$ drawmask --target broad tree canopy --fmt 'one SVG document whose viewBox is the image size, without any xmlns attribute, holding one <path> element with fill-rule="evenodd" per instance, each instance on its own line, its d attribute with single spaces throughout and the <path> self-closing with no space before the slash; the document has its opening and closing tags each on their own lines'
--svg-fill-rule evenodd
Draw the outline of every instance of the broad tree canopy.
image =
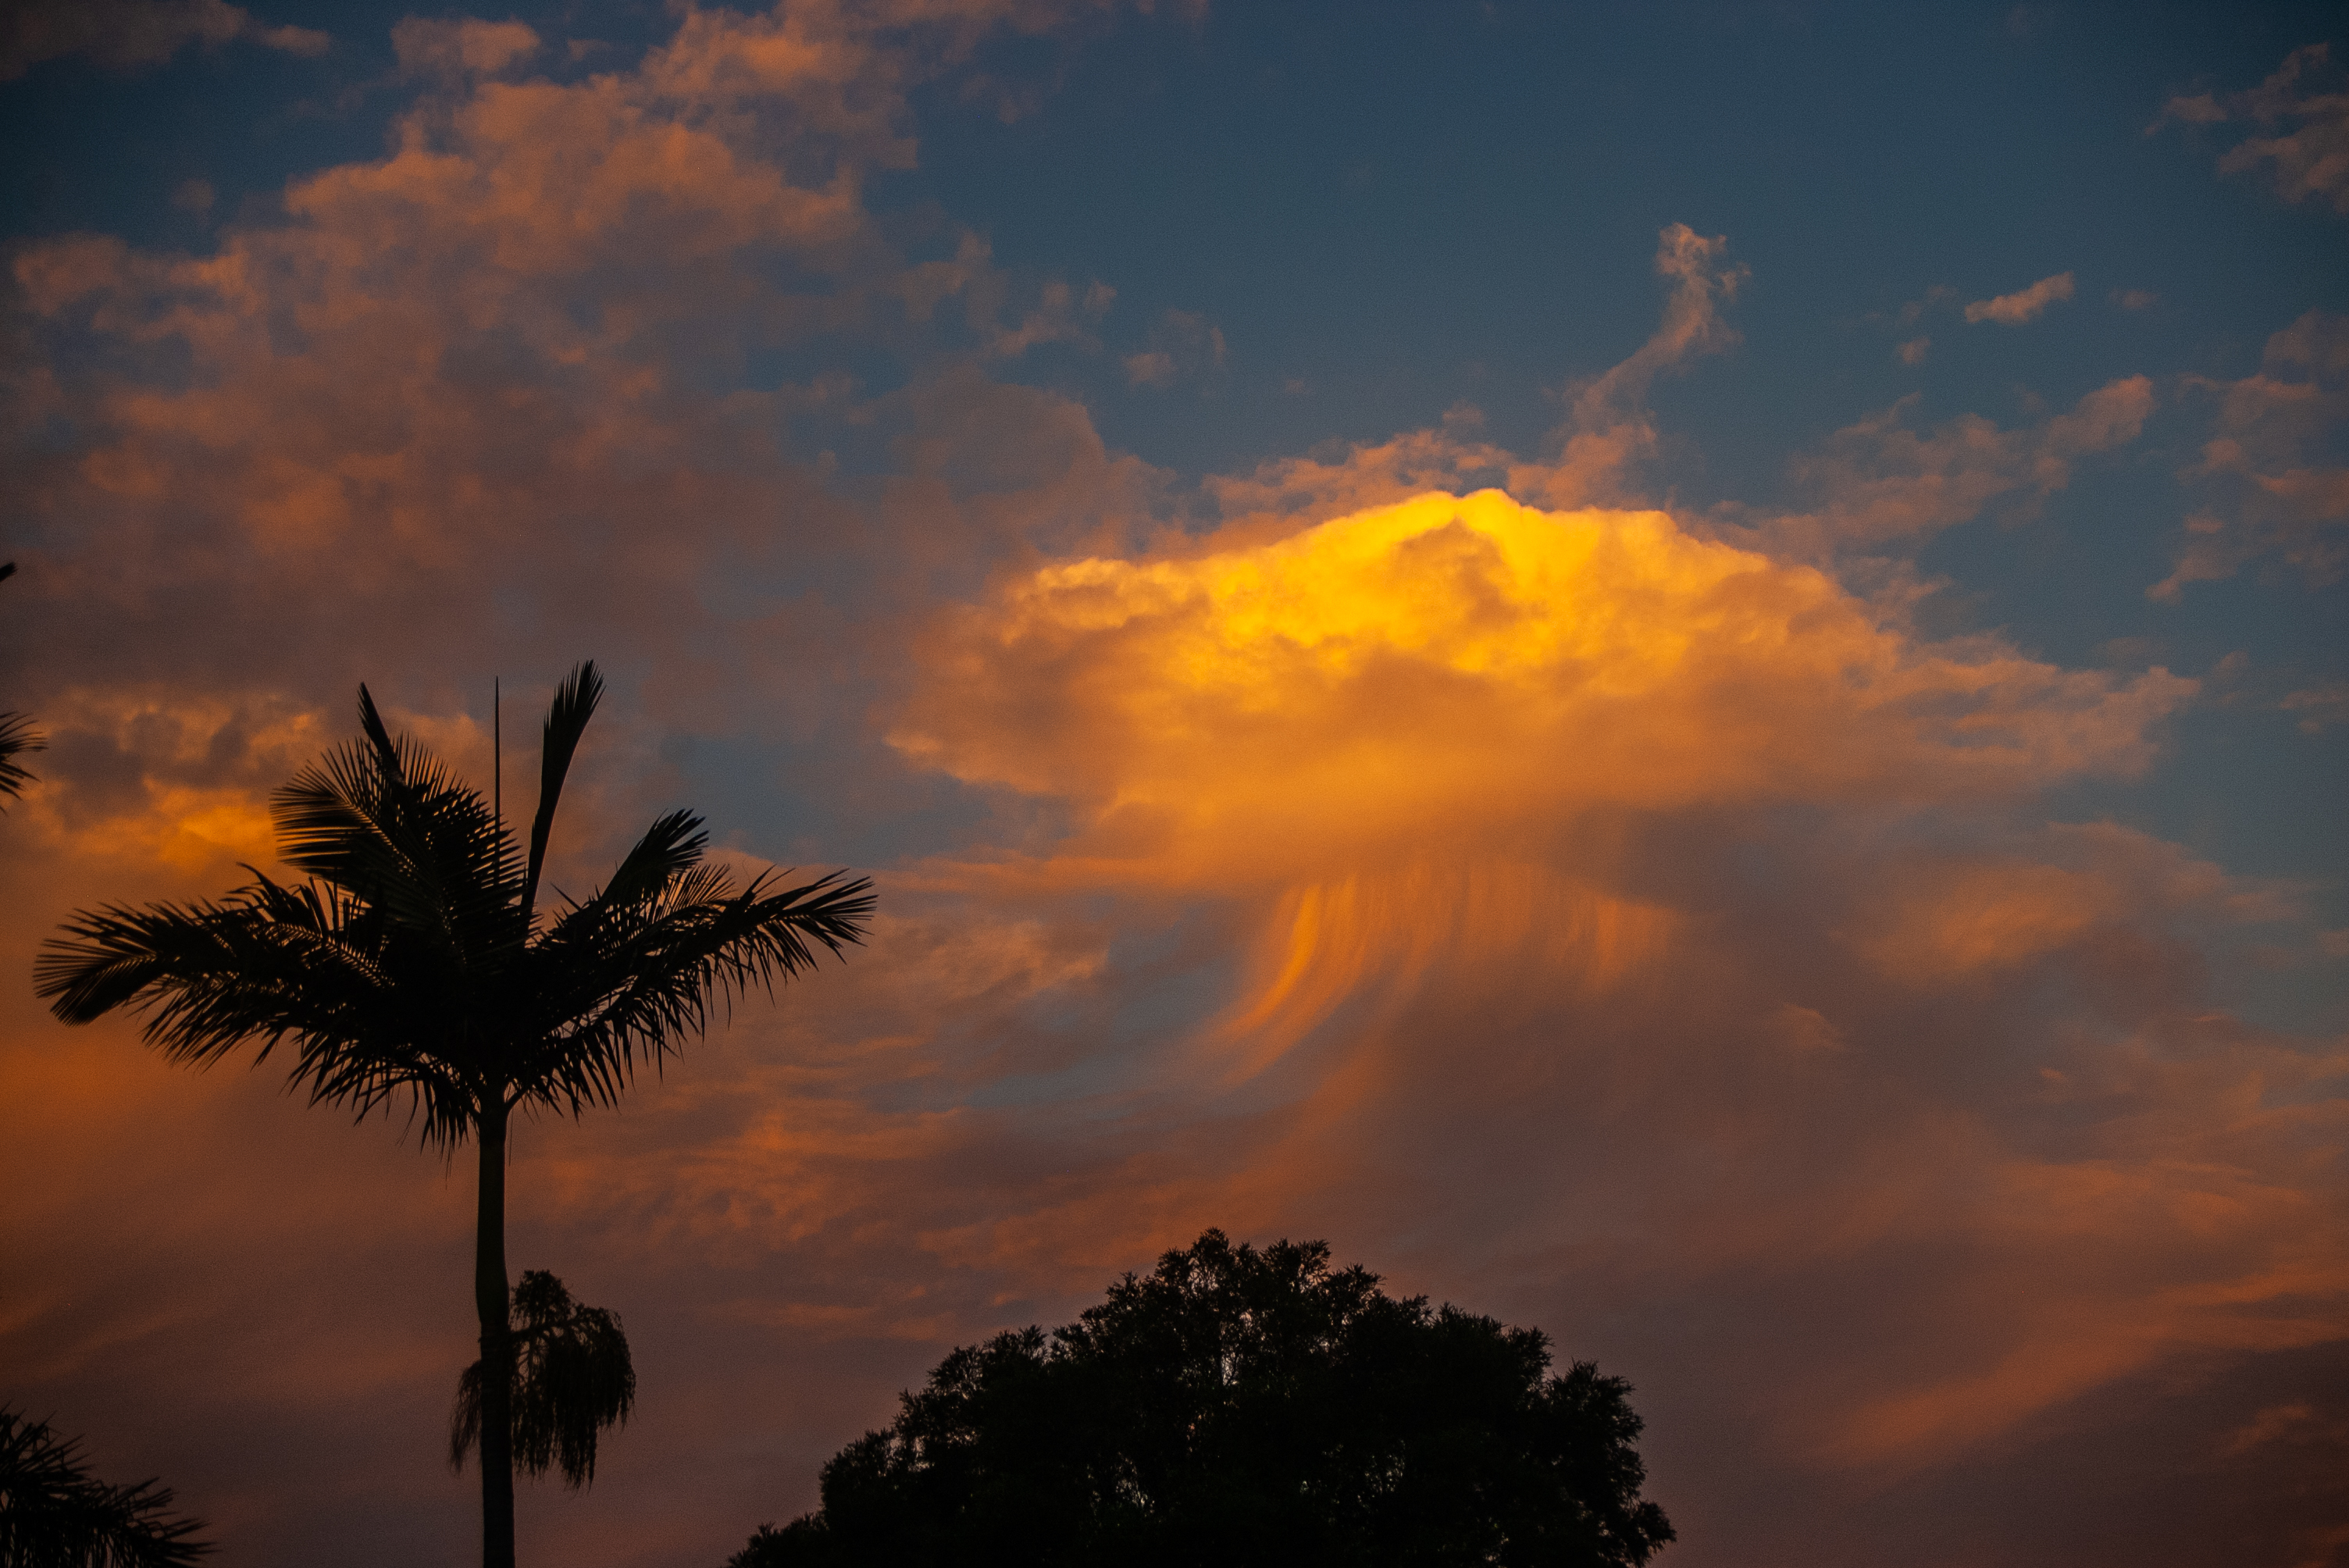
<svg viewBox="0 0 2349 1568">
<path fill-rule="evenodd" d="M 1661 1509 L 1639 1496 L 1644 1478 L 1626 1384 L 1580 1362 L 1554 1376 L 1546 1336 L 1421 1299 L 1392 1299 L 1362 1268 L 1332 1271 L 1327 1244 L 1279 1243 L 1260 1252 L 1209 1230 L 1191 1250 L 1166 1253 L 1149 1277 L 1124 1276 L 1102 1305 L 1050 1335 L 1032 1327 L 951 1353 L 887 1429 L 868 1433 L 825 1465 L 820 1512 L 756 1535 L 731 1568 L 822 1568 L 834 1564 L 1641 1564 L 1673 1534 Z"/>
</svg>

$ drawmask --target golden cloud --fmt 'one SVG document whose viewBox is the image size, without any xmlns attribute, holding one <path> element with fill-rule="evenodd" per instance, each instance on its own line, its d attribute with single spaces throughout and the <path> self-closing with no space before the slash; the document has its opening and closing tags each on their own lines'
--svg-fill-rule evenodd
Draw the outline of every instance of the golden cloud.
<svg viewBox="0 0 2349 1568">
<path fill-rule="evenodd" d="M 2320 1060 L 2247 1039 L 2197 994 L 2194 931 L 2297 917 L 2293 900 L 2110 824 L 2000 827 L 2049 785 L 2143 768 L 2193 681 L 2061 670 L 1988 638 L 1936 644 L 1819 571 L 1697 536 L 1662 511 L 1542 510 L 1493 491 L 1423 495 L 1279 532 L 1265 515 L 1135 558 L 1092 556 L 1023 572 L 934 626 L 893 745 L 968 782 L 1061 802 L 1066 831 L 1024 851 L 926 863 L 918 876 L 979 906 L 1111 895 L 1134 923 L 1203 903 L 1224 963 L 1212 1004 L 1159 1022 L 1159 1040 L 1100 1070 L 1165 1131 L 1005 1209 L 924 1233 L 944 1260 L 1035 1277 L 1165 1242 L 1211 1215 L 1396 1235 L 1442 1230 L 1467 1255 L 1572 1257 L 1580 1290 L 1744 1289 L 1781 1270 L 1868 1268 L 1870 1312 L 1908 1324 L 1909 1343 L 1857 1357 L 1800 1397 L 1757 1375 L 1783 1441 L 1815 1463 L 1900 1468 L 1948 1459 L 2060 1402 L 2197 1350 L 2264 1351 L 2327 1342 L 2301 1304 L 2349 1291 L 2346 1255 L 2298 1228 L 2340 1178 L 2305 1153 L 2341 1118 Z M 2031 438 L 2044 460 L 2133 422 L 2140 387 L 2123 386 Z M 2015 1138 L 2053 1104 L 2075 1107 L 2076 1137 Z M 2317 1097 L 2302 1110 L 2262 1099 L 2282 1085 Z M 2070 1269 L 2060 1290 L 2038 1284 L 2060 1253 Z M 1088 985 L 1130 985 L 1110 963 Z"/>
<path fill-rule="evenodd" d="M 1258 885 L 1371 844 L 1430 844 L 1605 807 L 1662 810 L 1723 801 L 1927 799 L 2031 788 L 2081 772 L 2134 772 L 2152 755 L 2151 726 L 2195 688 L 2161 670 L 2133 678 L 2059 670 L 1989 642 L 1923 645 L 1820 573 L 1691 536 L 1663 512 L 1547 512 L 1485 490 L 1462 499 L 1439 493 L 1332 520 L 1278 541 L 1139 561 L 1090 559 L 1040 569 L 940 628 L 926 655 L 933 678 L 891 736 L 906 758 L 968 780 L 1076 801 L 1083 826 L 1058 857 L 1063 866 L 1098 861 L 1175 885 Z"/>
</svg>

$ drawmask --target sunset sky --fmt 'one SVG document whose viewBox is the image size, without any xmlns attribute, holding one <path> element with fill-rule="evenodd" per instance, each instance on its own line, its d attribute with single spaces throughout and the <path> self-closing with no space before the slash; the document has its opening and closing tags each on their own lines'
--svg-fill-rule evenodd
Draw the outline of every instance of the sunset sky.
<svg viewBox="0 0 2349 1568">
<path fill-rule="evenodd" d="M 518 1130 L 508 1253 L 626 1320 L 641 1392 L 586 1494 L 523 1487 L 525 1563 L 714 1568 L 758 1526 L 813 1507 L 817 1469 L 957 1343 L 1072 1315 L 1210 1224 L 1249 1241 L 1320 1238 L 1388 1284 L 1528 1326 L 1631 1384 L 1674 1568 L 2323 1568 L 2349 1555 L 2349 35 L 2337 6 L 1320 4 L 1189 0 L 790 0 L 771 12 L 600 0 L 467 14 L 278 0 L 30 0 L 0 19 L 1 430 L 0 700 L 47 733 L 0 853 L 0 1399 L 86 1438 L 103 1474 L 171 1484 L 234 1567 L 461 1562 L 478 1539 L 476 1481 L 445 1466 L 448 1408 L 471 1346 L 471 1168 L 285 1094 L 279 1068 L 170 1068 L 123 1019 L 68 1031 L 31 994 L 34 951 L 77 908 L 221 894 L 271 861 L 268 791 L 355 727 L 357 686 L 486 787 L 500 677 L 509 777 L 528 781 L 551 686 L 585 656 L 613 680 L 566 793 L 551 880 L 583 895 L 657 814 L 692 805 L 732 862 L 870 873 L 882 900 L 871 944 L 714 1030 L 613 1110 Z"/>
</svg>

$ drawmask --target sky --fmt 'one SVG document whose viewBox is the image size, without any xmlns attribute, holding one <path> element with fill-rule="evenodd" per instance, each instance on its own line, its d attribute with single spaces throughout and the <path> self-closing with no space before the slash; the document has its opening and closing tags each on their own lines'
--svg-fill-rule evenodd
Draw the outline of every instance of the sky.
<svg viewBox="0 0 2349 1568">
<path fill-rule="evenodd" d="M 1628 1379 L 1682 1568 L 2349 1563 L 2349 38 L 2336 7 L 791 0 L 771 11 L 587 0 L 471 14 L 272 0 L 29 0 L 0 23 L 0 701 L 47 733 L 0 850 L 0 1398 L 86 1438 L 103 1474 L 164 1478 L 235 1567 L 461 1560 L 477 1536 L 477 1483 L 445 1466 L 447 1411 L 471 1348 L 471 1169 L 420 1151 L 407 1122 L 308 1108 L 270 1067 L 170 1068 L 123 1018 L 68 1030 L 31 995 L 32 954 L 76 909 L 218 896 L 272 862 L 268 792 L 356 727 L 357 688 L 478 781 L 492 777 L 494 680 L 517 779 L 553 684 L 587 656 L 613 680 L 566 792 L 551 879 L 584 892 L 658 813 L 695 807 L 730 863 L 871 874 L 881 900 L 868 944 L 730 1018 L 609 1109 L 518 1130 L 508 1253 L 626 1321 L 640 1396 L 585 1493 L 523 1487 L 523 1558 L 607 1568 L 721 1563 L 757 1527 L 812 1507 L 818 1469 L 957 1343 L 1063 1320 L 1212 1224 L 1242 1240 L 1321 1239 L 1388 1285 L 1547 1331 L 1559 1356 Z"/>
</svg>

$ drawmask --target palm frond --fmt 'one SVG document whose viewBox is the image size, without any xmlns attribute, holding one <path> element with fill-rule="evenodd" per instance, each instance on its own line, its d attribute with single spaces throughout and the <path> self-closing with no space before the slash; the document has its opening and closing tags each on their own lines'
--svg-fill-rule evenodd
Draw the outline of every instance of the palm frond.
<svg viewBox="0 0 2349 1568">
<path fill-rule="evenodd" d="M 46 749 L 46 738 L 33 727 L 28 717 L 11 712 L 0 714 L 0 796 L 14 799 L 20 797 L 25 788 L 36 776 L 12 759 L 20 754 Z"/>
<path fill-rule="evenodd" d="M 592 660 L 576 665 L 556 691 L 543 733 L 541 791 L 531 830 L 527 866 L 521 903 L 525 923 L 534 908 L 551 830 L 564 782 L 585 727 L 599 703 L 605 686 Z"/>
<path fill-rule="evenodd" d="M 711 1006 L 755 985 L 765 988 L 812 968 L 816 944 L 840 955 L 844 945 L 861 943 L 874 901 L 870 880 L 837 872 L 780 891 L 774 875 L 762 876 L 737 892 L 724 869 L 702 864 L 679 876 L 657 900 L 620 907 L 592 902 L 570 911 L 533 946 L 532 979 L 540 1011 L 533 1047 L 513 1060 L 515 1097 L 576 1113 L 589 1104 L 611 1104 L 632 1078 L 640 1059 L 655 1064 L 707 1028 Z"/>
<path fill-rule="evenodd" d="M 626 855 L 605 886 L 584 906 L 628 907 L 657 897 L 700 862 L 709 840 L 701 818 L 688 810 L 677 810 L 657 820 Z"/>
<path fill-rule="evenodd" d="M 406 782 L 403 759 L 378 712 L 367 686 L 361 682 L 358 696 L 358 707 L 363 733 L 371 748 L 380 774 L 396 787 Z"/>
<path fill-rule="evenodd" d="M 510 956 L 525 937 L 515 906 L 520 872 L 512 840 L 489 803 L 422 748 L 388 735 L 365 687 L 361 690 L 362 740 L 334 748 L 272 795 L 272 813 L 283 861 L 385 909 L 417 932 L 432 934 L 460 967 Z"/>
<path fill-rule="evenodd" d="M 142 1037 L 171 1059 L 193 1066 L 211 1066 L 242 1045 L 254 1045 L 256 1066 L 290 1038 L 296 1053 L 289 1085 L 306 1088 L 312 1103 L 343 1104 L 362 1117 L 411 1096 L 428 1142 L 452 1144 L 465 1138 L 481 1096 L 465 1070 L 464 1040 L 446 1038 L 452 977 L 433 972 L 380 911 L 327 883 L 285 888 L 256 873 L 257 881 L 222 902 L 80 912 L 45 944 L 34 969 L 37 993 L 63 1022 L 86 1023 L 124 1006 L 144 1016 Z"/>
<path fill-rule="evenodd" d="M 46 1422 L 31 1421 L 14 1410 L 0 1408 L 0 1563 L 42 1568 L 188 1568 L 215 1548 L 192 1537 L 205 1526 L 200 1521 L 170 1515 L 174 1493 L 154 1479 L 131 1486 L 112 1486 L 91 1476 L 78 1439 L 61 1438 Z"/>
</svg>

